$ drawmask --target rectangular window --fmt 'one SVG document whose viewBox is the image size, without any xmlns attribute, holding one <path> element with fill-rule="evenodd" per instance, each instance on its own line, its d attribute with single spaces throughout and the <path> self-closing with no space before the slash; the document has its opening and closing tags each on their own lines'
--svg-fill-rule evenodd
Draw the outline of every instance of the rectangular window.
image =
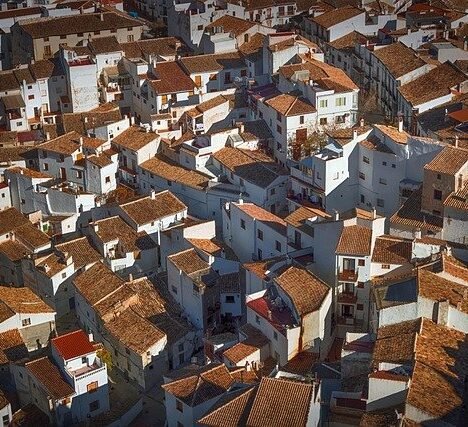
<svg viewBox="0 0 468 427">
<path fill-rule="evenodd" d="M 273 334 L 274 339 L 277 340 L 278 340 L 278 335 L 276 331 L 274 331 Z"/>
<path fill-rule="evenodd" d="M 240 222 L 240 224 L 241 228 L 245 230 L 246 226 L 245 225 L 245 220 L 241 219 Z"/>
<path fill-rule="evenodd" d="M 34 95 L 28 95 L 28 100 L 34 100 Z"/>
<path fill-rule="evenodd" d="M 110 183 L 111 179 L 110 181 L 110 176 L 106 176 L 108 177 L 105 177 L 105 181 L 106 183 Z"/>
<path fill-rule="evenodd" d="M 89 405 L 89 411 L 92 412 L 98 410 L 100 406 L 99 404 L 99 400 L 96 400 L 92 402 Z"/>
<path fill-rule="evenodd" d="M 434 199 L 437 200 L 442 200 L 442 191 L 438 190 L 434 190 Z"/>
<path fill-rule="evenodd" d="M 277 117 L 277 121 L 280 121 L 280 123 L 282 118 L 281 113 L 277 112 L 276 119 Z"/>
<path fill-rule="evenodd" d="M 386 179 L 382 178 L 379 178 L 379 183 L 383 185 L 387 185 L 387 183 Z"/>
<path fill-rule="evenodd" d="M 51 47 L 49 46 L 44 46 L 44 56 L 46 57 L 50 57 L 51 55 Z"/>
<path fill-rule="evenodd" d="M 277 133 L 282 134 L 282 130 L 281 126 L 277 125 L 277 130 L 276 128 L 277 132 Z"/>
<path fill-rule="evenodd" d="M 179 412 L 183 412 L 183 403 L 181 401 L 177 400 L 176 401 L 176 408 Z"/>
<path fill-rule="evenodd" d="M 260 318 L 257 314 L 255 317 L 255 319 L 257 324 L 260 324 Z"/>
<path fill-rule="evenodd" d="M 371 163 L 370 162 L 369 158 L 365 156 L 363 156 L 363 162 L 367 164 Z"/>
<path fill-rule="evenodd" d="M 364 282 L 358 282 L 358 283 L 357 287 L 361 289 L 364 288 Z"/>
<path fill-rule="evenodd" d="M 263 231 L 261 230 L 257 230 L 257 236 L 259 240 L 263 240 Z"/>
<path fill-rule="evenodd" d="M 257 254 L 258 260 L 262 260 L 263 259 L 262 250 L 260 249 L 258 249 Z"/>
<path fill-rule="evenodd" d="M 225 298 L 225 302 L 228 303 L 232 304 L 233 303 L 235 302 L 234 296 L 228 295 Z"/>
<path fill-rule="evenodd" d="M 304 124 L 304 116 L 300 116 L 299 121 L 300 119 L 300 124 Z"/>
<path fill-rule="evenodd" d="M 359 302 L 356 307 L 358 311 L 362 311 L 363 309 L 363 304 L 359 304 Z"/>
<path fill-rule="evenodd" d="M 89 393 L 93 393 L 97 391 L 98 387 L 98 381 L 93 381 L 87 385 L 87 392 Z"/>
<path fill-rule="evenodd" d="M 275 242 L 276 251 L 281 252 L 282 248 L 281 243 L 278 241 Z"/>
<path fill-rule="evenodd" d="M 359 178 L 363 180 L 365 180 L 365 174 L 361 172 L 359 172 Z"/>
<path fill-rule="evenodd" d="M 24 319 L 22 321 L 22 325 L 23 327 L 31 325 L 31 319 L 29 318 Z"/>
<path fill-rule="evenodd" d="M 43 165 L 44 171 L 48 171 L 49 170 L 48 165 L 49 164 L 45 163 Z"/>
<path fill-rule="evenodd" d="M 336 98 L 335 106 L 336 105 L 338 107 L 345 106 L 346 104 L 346 97 L 338 97 L 340 98 Z"/>
<path fill-rule="evenodd" d="M 384 207 L 384 200 L 379 198 L 377 200 L 377 206 L 380 207 Z"/>
<path fill-rule="evenodd" d="M 328 104 L 328 100 L 324 99 L 321 99 L 319 102 L 320 109 L 321 108 L 327 108 Z"/>
<path fill-rule="evenodd" d="M 361 259 L 359 259 L 358 262 L 358 266 L 364 266 L 365 264 L 365 260 Z"/>
<path fill-rule="evenodd" d="M 320 118 L 319 122 L 321 126 L 322 125 L 326 125 L 327 123 L 327 118 Z"/>
</svg>

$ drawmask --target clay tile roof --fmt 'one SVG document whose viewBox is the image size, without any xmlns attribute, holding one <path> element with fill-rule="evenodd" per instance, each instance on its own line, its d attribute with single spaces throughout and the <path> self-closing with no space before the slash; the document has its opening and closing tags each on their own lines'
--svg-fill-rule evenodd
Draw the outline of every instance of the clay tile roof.
<svg viewBox="0 0 468 427">
<path fill-rule="evenodd" d="M 16 167 L 12 167 L 7 169 L 9 173 L 12 173 L 24 175 L 33 178 L 41 178 L 50 179 L 53 177 L 52 176 L 43 172 L 37 171 L 33 169 L 25 168 L 17 166 Z"/>
<path fill-rule="evenodd" d="M 281 114 L 288 117 L 291 116 L 315 113 L 316 111 L 315 107 L 311 104 L 304 98 L 302 98 L 288 94 L 281 94 L 268 99 L 264 103 L 269 106 Z"/>
<path fill-rule="evenodd" d="M 274 279 L 275 283 L 288 295 L 294 305 L 299 316 L 304 316 L 319 309 L 330 290 L 327 285 L 307 270 L 295 266 L 291 266 L 280 275 Z"/>
<path fill-rule="evenodd" d="M 468 295 L 466 286 L 446 279 L 426 270 L 422 269 L 418 271 L 418 286 L 419 296 L 434 301 L 448 301 L 450 305 L 455 307 L 462 312 L 468 314 Z"/>
<path fill-rule="evenodd" d="M 158 155 L 138 165 L 143 169 L 150 173 L 165 179 L 181 183 L 188 186 L 200 189 L 204 189 L 207 187 L 210 180 L 209 176 L 197 171 L 190 170 L 183 167 L 163 155 Z"/>
<path fill-rule="evenodd" d="M 29 222 L 27 218 L 26 218 L 15 208 L 8 208 L 0 212 L 0 235 L 6 234 L 11 231 L 20 226 Z"/>
<path fill-rule="evenodd" d="M 247 422 L 247 426 L 258 427 L 264 426 L 275 427 L 285 426 L 296 427 L 304 427 L 307 423 L 314 389 L 312 384 L 308 384 L 282 379 L 264 377 L 261 381 Z"/>
<path fill-rule="evenodd" d="M 25 365 L 30 374 L 34 377 L 53 399 L 59 400 L 72 395 L 75 393 L 74 388 L 63 379 L 59 370 L 51 361 L 48 357 L 44 357 L 30 362 Z"/>
<path fill-rule="evenodd" d="M 371 246 L 372 230 L 366 227 L 355 225 L 352 226 L 348 226 L 343 228 L 340 239 L 337 246 L 336 251 L 337 254 L 343 254 L 361 256 L 371 255 Z"/>
<path fill-rule="evenodd" d="M 65 132 L 69 132 L 74 131 L 79 134 L 86 136 L 88 130 L 92 130 L 96 127 L 102 126 L 108 123 L 112 123 L 121 120 L 122 118 L 118 105 L 111 103 L 101 105 L 101 106 L 96 109 L 81 113 L 67 113 L 62 115 L 63 128 Z"/>
<path fill-rule="evenodd" d="M 180 40 L 174 37 L 162 37 L 162 38 L 142 40 L 132 42 L 122 43 L 120 45 L 126 58 L 132 59 L 149 57 L 149 55 L 172 56 L 176 54 L 178 49 L 183 44 Z"/>
<path fill-rule="evenodd" d="M 406 363 L 412 360 L 414 356 L 416 338 L 421 326 L 421 319 L 417 319 L 379 328 L 376 342 L 374 347 L 373 360 L 377 362 L 399 363 L 400 364 Z"/>
<path fill-rule="evenodd" d="M 145 354 L 148 349 L 160 341 L 166 338 L 166 334 L 153 324 L 151 322 L 135 313 L 132 308 L 127 308 L 115 318 L 106 323 L 106 327 L 111 334 L 126 347 L 130 348 L 139 354 Z"/>
<path fill-rule="evenodd" d="M 380 236 L 376 239 L 372 256 L 372 262 L 388 264 L 401 264 L 410 263 L 412 256 L 412 241 L 410 240 L 388 235 Z"/>
<path fill-rule="evenodd" d="M 144 128 L 135 125 L 130 127 L 112 140 L 113 143 L 121 147 L 129 149 L 135 151 L 139 150 L 149 144 L 156 144 L 156 142 L 159 137 L 159 135 L 151 131 L 147 133 Z"/>
<path fill-rule="evenodd" d="M 18 261 L 23 258 L 32 253 L 32 251 L 27 248 L 22 244 L 18 241 L 13 241 L 9 240 L 0 244 L 0 252 L 7 257 L 10 261 Z"/>
<path fill-rule="evenodd" d="M 218 365 L 214 364 L 209 366 L 197 375 L 193 375 L 162 385 L 162 388 L 166 391 L 193 408 L 219 396 L 223 395 L 228 391 L 235 381 L 227 368 L 224 364 Z"/>
<path fill-rule="evenodd" d="M 201 258 L 196 250 L 192 248 L 167 257 L 176 267 L 188 275 L 201 271 L 205 270 L 209 268 L 209 264 L 205 260 Z"/>
<path fill-rule="evenodd" d="M 186 74 L 178 62 L 173 61 L 157 62 L 156 69 L 157 79 L 150 80 L 150 84 L 157 94 L 166 94 L 180 92 L 190 92 L 194 90 L 196 86 L 192 79 Z"/>
<path fill-rule="evenodd" d="M 258 348 L 261 348 L 269 344 L 269 339 L 259 330 L 253 326 L 247 323 L 240 327 L 240 331 L 243 336 L 245 336 L 245 340 L 243 340 L 244 343 Z"/>
<path fill-rule="evenodd" d="M 51 242 L 49 236 L 37 228 L 31 223 L 28 221 L 27 223 L 18 227 L 14 229 L 14 233 L 17 239 L 24 245 L 29 249 L 36 249 L 47 245 Z"/>
<path fill-rule="evenodd" d="M 156 194 L 153 196 L 144 197 L 134 201 L 121 205 L 121 209 L 139 226 L 143 225 L 171 216 L 181 213 L 187 209 L 186 205 L 180 201 L 177 197 L 167 190 Z"/>
<path fill-rule="evenodd" d="M 413 192 L 410 196 L 395 214 L 390 218 L 390 223 L 412 228 L 415 229 L 419 228 L 422 230 L 429 230 L 435 232 L 439 232 L 443 226 L 443 222 L 442 218 L 429 214 L 421 212 L 421 204 L 422 190 L 420 189 Z"/>
<path fill-rule="evenodd" d="M 376 128 L 385 135 L 397 143 L 402 144 L 407 144 L 410 137 L 410 135 L 405 131 L 400 132 L 396 127 L 383 125 L 381 124 L 377 124 L 373 126 Z"/>
<path fill-rule="evenodd" d="M 187 111 L 187 114 L 191 116 L 192 117 L 196 117 L 213 108 L 215 108 L 221 105 L 229 102 L 228 98 L 222 95 L 219 95 L 199 104 L 197 106 L 192 109 Z"/>
<path fill-rule="evenodd" d="M 88 336 L 80 329 L 79 330 L 62 335 L 52 339 L 51 344 L 63 358 L 64 360 L 68 360 L 77 358 L 86 355 L 95 351 L 94 347 L 89 340 Z"/>
<path fill-rule="evenodd" d="M 421 331 L 418 337 L 416 345 L 416 358 L 406 402 L 425 413 L 455 426 L 462 419 L 463 413 L 464 379 L 467 373 L 466 362 L 468 355 L 468 345 L 466 341 L 466 335 L 462 332 L 434 323 L 427 319 L 423 319 Z"/>
<path fill-rule="evenodd" d="M 325 28 L 329 28 L 333 26 L 338 25 L 347 20 L 364 13 L 364 11 L 355 7 L 351 6 L 346 6 L 326 12 L 316 17 L 312 18 L 317 24 Z"/>
<path fill-rule="evenodd" d="M 457 191 L 450 194 L 444 202 L 444 206 L 450 207 L 450 208 L 459 210 L 468 211 L 468 182 Z"/>
<path fill-rule="evenodd" d="M 29 67 L 32 73 L 36 80 L 48 78 L 52 76 L 56 67 L 56 65 L 53 60 L 44 59 L 46 60 L 38 60 L 33 63 L 35 64 L 30 64 Z"/>
<path fill-rule="evenodd" d="M 260 33 L 257 33 L 250 37 L 249 41 L 242 44 L 239 49 L 242 55 L 246 56 L 246 57 L 258 55 L 261 53 L 266 36 Z"/>
<path fill-rule="evenodd" d="M 416 79 L 400 87 L 399 90 L 403 97 L 414 106 L 420 105 L 450 94 L 452 93 L 452 89 L 457 89 L 458 85 L 463 83 L 468 80 L 468 77 L 454 65 L 447 61 L 446 63 L 442 64 Z"/>
<path fill-rule="evenodd" d="M 233 427 L 242 426 L 246 423 L 250 408 L 255 397 L 257 389 L 257 387 L 252 387 L 248 388 L 244 388 L 230 393 L 218 401 L 214 407 L 202 418 L 198 422 L 199 425 L 209 427 Z"/>
<path fill-rule="evenodd" d="M 329 43 L 332 46 L 336 49 L 354 49 L 355 43 L 365 43 L 367 39 L 364 35 L 356 31 L 352 31 L 352 32 Z"/>
<path fill-rule="evenodd" d="M 220 71 L 224 69 L 245 68 L 246 66 L 240 52 L 234 52 L 219 54 L 199 55 L 195 56 L 185 57 L 181 59 L 181 63 L 190 75 L 191 74 Z"/>
<path fill-rule="evenodd" d="M 17 80 L 13 71 L 2 71 L 4 72 L 0 72 L 0 91 L 2 92 L 6 92 L 10 90 L 19 89 L 19 84 Z"/>
<path fill-rule="evenodd" d="M 231 362 L 235 364 L 239 363 L 241 361 L 249 356 L 260 349 L 254 346 L 246 344 L 243 342 L 239 342 L 225 351 L 222 356 L 225 357 Z"/>
<path fill-rule="evenodd" d="M 236 17 L 225 15 L 217 19 L 204 28 L 209 30 L 209 29 L 217 27 L 222 27 L 224 33 L 233 33 L 235 37 L 237 37 L 247 31 L 258 24 Z"/>
<path fill-rule="evenodd" d="M 97 230 L 95 229 L 96 234 L 103 243 L 106 243 L 117 240 L 123 245 L 125 250 L 129 252 L 138 250 L 138 233 L 131 227 L 119 216 L 113 216 L 115 217 L 110 217 L 93 222 L 97 225 Z"/>
<path fill-rule="evenodd" d="M 33 39 L 62 35 L 84 33 L 114 29 L 134 27 L 140 27 L 144 25 L 139 21 L 126 16 L 122 13 L 108 12 L 104 12 L 101 20 L 101 13 L 87 14 L 83 14 L 59 17 L 33 19 L 19 22 L 19 25 L 25 33 L 30 34 Z"/>
<path fill-rule="evenodd" d="M 302 351 L 288 361 L 286 365 L 281 368 L 281 370 L 287 372 L 292 373 L 297 375 L 306 376 L 311 374 L 313 369 L 315 365 L 319 360 L 319 355 L 320 354 L 306 351 Z"/>
<path fill-rule="evenodd" d="M 18 329 L 13 329 L 0 333 L 0 365 L 6 364 L 10 362 L 18 361 L 24 359 L 28 357 L 28 351 L 21 335 Z"/>
<path fill-rule="evenodd" d="M 235 174 L 246 181 L 250 182 L 262 188 L 266 188 L 276 180 L 280 175 L 286 175 L 286 171 L 279 166 L 272 158 L 259 152 L 230 147 L 225 147 L 213 153 L 212 157 Z"/>
<path fill-rule="evenodd" d="M 34 314 L 37 313 L 54 313 L 54 310 L 38 297 L 31 289 L 26 287 L 20 288 L 15 288 L 3 286 L 0 286 L 0 300 L 4 302 L 10 309 L 16 313 Z"/>
<path fill-rule="evenodd" d="M 219 290 L 220 288 L 220 293 L 241 293 L 240 277 L 238 272 L 234 273 L 230 273 L 221 275 L 218 280 Z"/>
<path fill-rule="evenodd" d="M 274 214 L 252 203 L 243 203 L 234 205 L 243 212 L 252 218 L 253 218 L 267 226 L 273 229 L 279 233 L 285 235 L 286 233 L 286 222 L 282 219 Z"/>
<path fill-rule="evenodd" d="M 415 51 L 400 42 L 396 42 L 387 46 L 374 50 L 374 54 L 386 67 L 395 79 L 401 77 L 425 65 L 424 61 L 416 55 Z"/>
<path fill-rule="evenodd" d="M 118 276 L 102 263 L 98 262 L 74 279 L 74 283 L 77 290 L 92 306 L 98 303 L 110 294 L 125 284 Z"/>
<path fill-rule="evenodd" d="M 93 39 L 89 41 L 88 46 L 95 55 L 100 54 L 114 52 L 123 51 L 117 40 L 115 36 L 110 36 L 108 37 L 102 37 Z"/>
<path fill-rule="evenodd" d="M 332 216 L 328 214 L 320 209 L 314 208 L 310 208 L 301 206 L 297 209 L 289 214 L 285 219 L 284 217 L 285 222 L 293 227 L 297 228 L 306 233 L 312 233 L 312 227 L 306 224 L 306 221 L 311 218 L 318 217 L 328 219 Z"/>
<path fill-rule="evenodd" d="M 444 174 L 453 175 L 457 174 L 460 170 L 468 161 L 468 150 L 466 149 L 458 148 L 450 146 L 446 146 L 434 159 L 424 166 L 424 169 Z"/>
</svg>

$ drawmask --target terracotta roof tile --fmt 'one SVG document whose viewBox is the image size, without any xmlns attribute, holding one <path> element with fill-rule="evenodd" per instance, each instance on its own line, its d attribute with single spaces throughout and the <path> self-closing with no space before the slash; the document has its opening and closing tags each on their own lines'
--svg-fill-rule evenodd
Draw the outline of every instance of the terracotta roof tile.
<svg viewBox="0 0 468 427">
<path fill-rule="evenodd" d="M 224 33 L 232 33 L 236 38 L 256 25 L 256 23 L 239 18 L 228 15 L 224 15 L 211 23 L 205 27 L 206 31 L 216 27 L 222 27 Z"/>
<path fill-rule="evenodd" d="M 235 364 L 239 363 L 239 362 L 248 357 L 258 350 L 260 350 L 254 346 L 246 344 L 243 342 L 239 342 L 225 351 L 222 356 L 227 358 L 231 362 Z"/>
<path fill-rule="evenodd" d="M 10 261 L 18 261 L 27 256 L 27 255 L 32 253 L 32 251 L 28 249 L 18 241 L 13 241 L 9 240 L 0 244 L 0 252 L 7 257 Z"/>
<path fill-rule="evenodd" d="M 249 387 L 251 388 L 241 389 L 230 393 L 224 397 L 202 418 L 198 422 L 200 425 L 210 427 L 235 427 L 245 425 L 249 412 L 251 406 L 256 394 L 257 388 L 255 387 Z"/>
<path fill-rule="evenodd" d="M 86 236 L 81 238 L 75 239 L 67 242 L 55 245 L 56 250 L 66 254 L 72 255 L 74 263 L 76 269 L 80 269 L 81 267 L 86 266 L 95 262 L 99 261 L 101 258 L 100 254 L 97 251 Z"/>
<path fill-rule="evenodd" d="M 234 52 L 218 54 L 201 55 L 185 57 L 180 60 L 183 66 L 189 74 L 195 74 L 199 73 L 220 71 L 224 69 L 243 68 L 247 68 L 240 53 L 241 52 Z"/>
<path fill-rule="evenodd" d="M 397 42 L 373 51 L 374 54 L 387 68 L 394 78 L 398 78 L 415 70 L 424 66 L 425 62 L 420 58 L 416 54 L 412 49 L 399 42 Z"/>
<path fill-rule="evenodd" d="M 74 388 L 63 379 L 59 370 L 51 361 L 48 357 L 44 357 L 27 363 L 26 367 L 29 372 L 49 394 L 53 399 L 58 400 L 68 397 L 74 394 L 75 392 Z"/>
<path fill-rule="evenodd" d="M 10 309 L 16 313 L 29 313 L 33 314 L 40 313 L 54 313 L 54 310 L 38 297 L 31 289 L 26 287 L 20 288 L 15 288 L 3 286 L 0 286 L 0 300 L 4 302 Z"/>
<path fill-rule="evenodd" d="M 237 208 L 252 218 L 256 220 L 273 229 L 279 233 L 285 235 L 286 233 L 286 222 L 282 219 L 274 214 L 252 203 L 244 203 L 238 204 L 234 204 Z"/>
<path fill-rule="evenodd" d="M 468 77 L 461 71 L 448 61 L 440 65 L 412 81 L 398 88 L 401 95 L 414 107 L 451 94 L 454 88 L 456 91 L 458 85 L 463 83 L 468 80 Z"/>
<path fill-rule="evenodd" d="M 135 151 L 139 150 L 149 144 L 156 145 L 159 135 L 151 131 L 147 132 L 144 128 L 135 125 L 130 127 L 112 140 L 112 142 L 120 147 L 128 149 Z"/>
<path fill-rule="evenodd" d="M 95 351 L 94 347 L 89 340 L 88 336 L 80 329 L 79 330 L 62 335 L 52 339 L 51 344 L 64 359 L 65 360 L 69 360 L 84 356 Z"/>
<path fill-rule="evenodd" d="M 77 113 L 66 113 L 62 115 L 62 125 L 65 133 L 73 131 L 81 135 L 86 136 L 88 131 L 93 131 L 94 128 L 102 126 L 107 123 L 112 123 L 121 120 L 122 118 L 118 105 L 112 103 L 108 103 L 100 106 L 96 109 L 87 112 Z"/>
<path fill-rule="evenodd" d="M 12 231 L 16 228 L 29 222 L 28 219 L 23 216 L 17 209 L 12 207 L 13 208 L 8 208 L 0 212 L 0 235 L 6 234 Z"/>
<path fill-rule="evenodd" d="M 193 408 L 204 403 L 209 400 L 222 395 L 233 385 L 234 379 L 224 364 L 218 365 L 214 364 L 209 366 L 197 375 L 191 375 L 181 379 L 162 385 L 162 387 L 166 392 L 171 394 Z"/>
<path fill-rule="evenodd" d="M 213 153 L 212 157 L 221 164 L 238 176 L 246 181 L 250 182 L 262 188 L 265 188 L 272 184 L 278 177 L 286 175 L 286 171 L 282 168 L 270 157 L 260 152 L 230 147 L 226 147 Z"/>
<path fill-rule="evenodd" d="M 4 332 L 0 332 L 0 365 L 6 364 L 10 362 L 15 362 L 24 359 L 28 358 L 28 351 L 21 335 L 18 329 L 12 329 Z"/>
<path fill-rule="evenodd" d="M 429 230 L 435 232 L 439 232 L 443 226 L 443 222 L 442 218 L 429 214 L 421 212 L 421 204 L 422 190 L 420 189 L 413 192 L 400 208 L 390 219 L 390 223 L 414 229 Z"/>
<path fill-rule="evenodd" d="M 265 104 L 269 106 L 281 114 L 287 117 L 298 115 L 309 114 L 317 112 L 315 108 L 306 98 L 302 98 L 288 94 L 280 94 L 266 100 Z"/>
<path fill-rule="evenodd" d="M 372 255 L 372 262 L 388 264 L 402 264 L 409 263 L 412 258 L 412 241 L 408 239 L 404 239 L 388 235 L 378 236 L 375 242 L 374 249 Z"/>
<path fill-rule="evenodd" d="M 342 231 L 341 236 L 336 249 L 336 253 L 349 255 L 364 256 L 370 255 L 371 251 L 371 246 L 372 230 L 366 227 L 356 225 L 344 227 Z"/>
<path fill-rule="evenodd" d="M 247 426 L 258 427 L 263 426 L 278 427 L 286 425 L 292 427 L 302 427 L 307 424 L 311 403 L 314 398 L 313 385 L 282 379 L 264 377 L 261 381 L 247 421 Z"/>
<path fill-rule="evenodd" d="M 30 34 L 33 39 L 54 36 L 72 34 L 83 33 L 113 29 L 133 27 L 142 27 L 142 23 L 121 13 L 108 12 L 101 13 L 86 14 L 58 17 L 33 19 L 25 21 L 21 21 L 19 25 L 25 33 Z"/>
<path fill-rule="evenodd" d="M 464 165 L 468 163 L 468 150 L 460 148 L 456 148 L 451 146 L 446 146 L 434 159 L 425 165 L 424 169 L 444 174 L 455 175 Z"/>
<path fill-rule="evenodd" d="M 299 268 L 295 266 L 291 266 L 274 279 L 275 283 L 289 296 L 297 312 L 301 317 L 311 313 L 319 309 L 328 293 L 330 292 L 330 288 L 322 281 L 305 269 Z"/>
<path fill-rule="evenodd" d="M 150 196 L 141 198 L 131 202 L 121 205 L 121 209 L 139 226 L 147 224 L 174 215 L 179 214 L 187 209 L 186 205 L 179 200 L 175 195 L 168 191 L 163 191 Z"/>
<path fill-rule="evenodd" d="M 206 270 L 210 268 L 209 264 L 203 259 L 199 255 L 196 250 L 192 248 L 167 257 L 176 267 L 188 275 L 192 274 L 197 272 Z"/>
<path fill-rule="evenodd" d="M 180 92 L 191 92 L 197 87 L 193 81 L 184 71 L 177 61 L 168 61 L 166 62 L 159 62 L 156 66 L 156 79 L 150 79 L 150 84 L 158 95 Z"/>
<path fill-rule="evenodd" d="M 366 12 L 355 7 L 351 6 L 346 6 L 340 8 L 329 11 L 312 18 L 317 24 L 325 28 L 329 28 L 333 26 L 338 25 L 347 20 L 357 16 Z"/>
</svg>

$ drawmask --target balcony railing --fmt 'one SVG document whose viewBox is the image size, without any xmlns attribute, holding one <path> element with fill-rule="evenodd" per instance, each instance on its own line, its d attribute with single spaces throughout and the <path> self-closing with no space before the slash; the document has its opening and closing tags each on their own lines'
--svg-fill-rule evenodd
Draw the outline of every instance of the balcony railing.
<svg viewBox="0 0 468 427">
<path fill-rule="evenodd" d="M 341 270 L 338 275 L 338 279 L 339 281 L 356 282 L 358 278 L 358 271 L 356 270 Z"/>
<path fill-rule="evenodd" d="M 357 301 L 357 297 L 354 293 L 350 292 L 342 292 L 338 294 L 338 298 L 337 299 L 338 303 L 351 304 L 355 304 Z"/>
</svg>

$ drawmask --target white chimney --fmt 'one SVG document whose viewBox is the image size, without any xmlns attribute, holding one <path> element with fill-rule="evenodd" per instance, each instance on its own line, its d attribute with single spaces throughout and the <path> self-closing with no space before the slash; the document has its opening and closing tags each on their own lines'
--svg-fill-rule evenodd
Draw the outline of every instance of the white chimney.
<svg viewBox="0 0 468 427">
<path fill-rule="evenodd" d="M 88 117 L 86 116 L 85 115 L 83 119 L 84 123 L 88 123 Z"/>
<path fill-rule="evenodd" d="M 103 21 L 104 21 L 104 15 L 101 11 L 100 16 L 100 20 Z"/>
<path fill-rule="evenodd" d="M 360 127 L 364 127 L 365 123 L 364 118 L 361 118 L 359 124 L 360 122 Z"/>
<path fill-rule="evenodd" d="M 455 134 L 454 145 L 457 149 L 459 146 L 459 136 L 457 135 L 456 136 Z"/>
<path fill-rule="evenodd" d="M 358 135 L 358 131 L 355 129 L 353 129 L 353 141 L 355 141 L 357 139 Z"/>
<path fill-rule="evenodd" d="M 419 229 L 414 230 L 414 238 L 417 239 L 421 239 L 422 233 L 421 234 L 421 229 L 417 228 Z"/>
<path fill-rule="evenodd" d="M 150 196 L 152 197 L 150 198 L 154 200 L 155 198 L 156 193 L 155 190 L 151 190 Z"/>
<path fill-rule="evenodd" d="M 338 221 L 340 219 L 340 215 L 338 211 L 336 210 L 334 210 L 334 221 Z"/>
<path fill-rule="evenodd" d="M 372 207 L 372 212 L 371 210 L 372 214 L 372 219 L 376 219 L 377 217 L 377 212 L 375 207 Z"/>
<path fill-rule="evenodd" d="M 404 121 L 402 116 L 399 116 L 398 119 L 398 130 L 400 133 L 404 131 L 403 130 Z"/>
<path fill-rule="evenodd" d="M 46 132 L 46 139 L 47 141 L 50 140 L 50 132 Z"/>
<path fill-rule="evenodd" d="M 89 341 L 92 342 L 94 341 L 94 338 L 92 333 L 89 333 L 88 336 Z"/>
<path fill-rule="evenodd" d="M 133 281 L 133 274 L 130 273 L 128 277 L 128 281 L 131 282 Z"/>
</svg>

